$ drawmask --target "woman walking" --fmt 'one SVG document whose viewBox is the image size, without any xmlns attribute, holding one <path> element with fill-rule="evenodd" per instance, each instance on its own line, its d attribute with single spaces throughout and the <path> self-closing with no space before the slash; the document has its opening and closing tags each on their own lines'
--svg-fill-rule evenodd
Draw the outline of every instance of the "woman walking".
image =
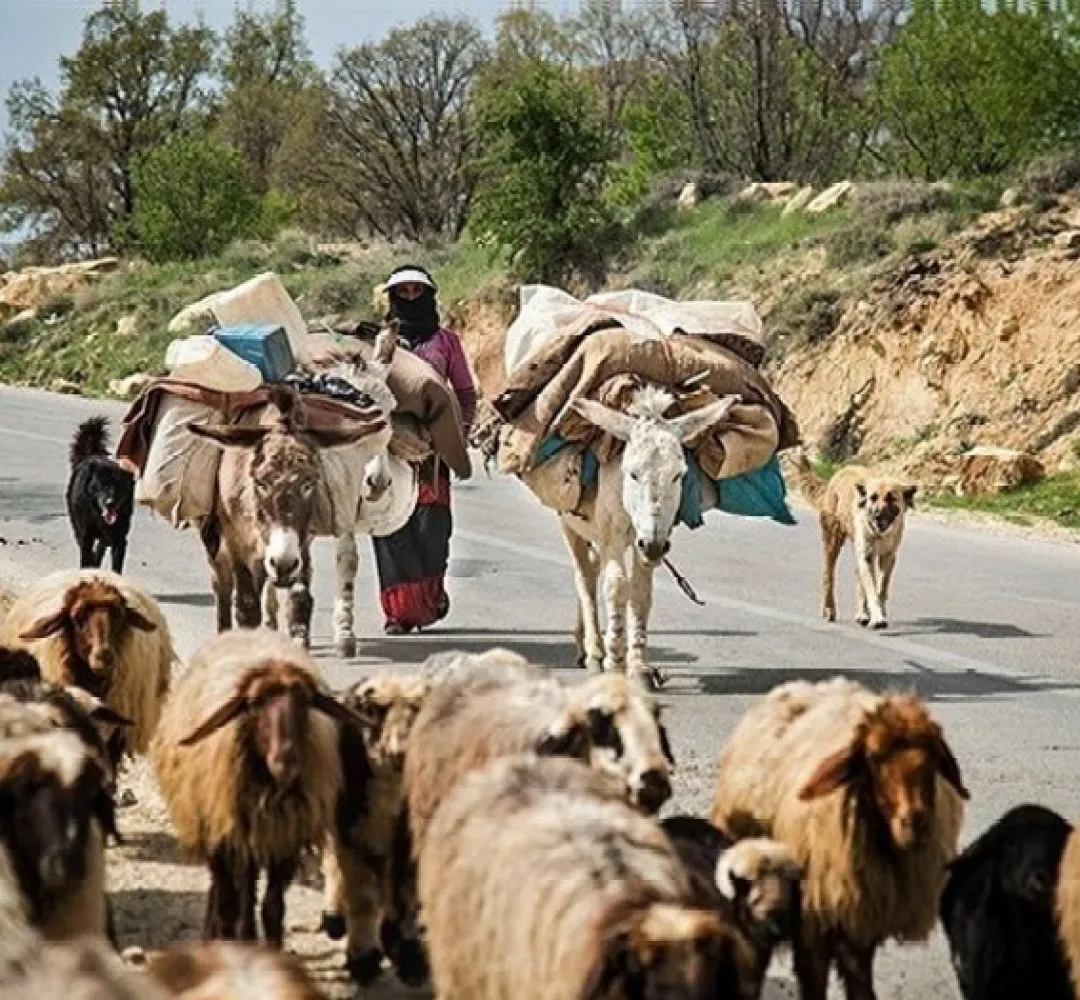
<svg viewBox="0 0 1080 1000">
<path fill-rule="evenodd" d="M 419 466 L 419 492 L 416 510 L 403 528 L 388 537 L 373 537 L 386 634 L 399 635 L 428 626 L 445 617 L 449 611 L 449 599 L 445 587 L 452 522 L 450 502 L 450 470 L 435 454 Z M 385 284 L 389 299 L 388 319 L 397 320 L 404 346 L 433 367 L 444 378 L 457 396 L 463 424 L 463 435 L 466 439 L 476 410 L 476 388 L 460 339 L 454 331 L 441 326 L 436 301 L 437 287 L 430 273 L 417 265 L 405 265 L 394 270 Z"/>
</svg>

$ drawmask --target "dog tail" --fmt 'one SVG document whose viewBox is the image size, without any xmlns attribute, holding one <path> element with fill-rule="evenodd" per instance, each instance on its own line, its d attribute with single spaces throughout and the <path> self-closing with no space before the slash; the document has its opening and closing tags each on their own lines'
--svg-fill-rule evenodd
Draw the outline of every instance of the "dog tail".
<svg viewBox="0 0 1080 1000">
<path fill-rule="evenodd" d="M 817 474 L 813 468 L 806 453 L 802 448 L 798 448 L 791 457 L 794 481 L 798 489 L 812 506 L 817 507 L 827 488 L 827 481 Z"/>
<path fill-rule="evenodd" d="M 108 416 L 98 415 L 87 419 L 78 426 L 72 441 L 69 454 L 71 466 L 75 467 L 90 456 L 108 456 Z"/>
</svg>

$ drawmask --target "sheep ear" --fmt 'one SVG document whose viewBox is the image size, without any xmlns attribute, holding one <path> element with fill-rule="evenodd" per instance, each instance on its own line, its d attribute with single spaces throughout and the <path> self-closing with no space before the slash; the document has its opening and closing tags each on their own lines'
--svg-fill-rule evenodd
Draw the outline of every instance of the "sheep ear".
<svg viewBox="0 0 1080 1000">
<path fill-rule="evenodd" d="M 187 736 L 178 741 L 180 746 L 190 746 L 199 742 L 211 735 L 238 717 L 248 709 L 246 698 L 241 695 L 236 695 L 228 700 L 209 716 L 206 720 Z"/>
<path fill-rule="evenodd" d="M 676 763 L 672 746 L 667 729 L 660 720 L 658 712 L 657 721 L 657 726 L 661 750 L 671 769 L 675 769 Z"/>
<path fill-rule="evenodd" d="M 602 952 L 594 968 L 583 985 L 580 995 L 580 1000 L 600 1000 L 608 996 L 613 986 L 618 982 L 623 988 L 618 992 L 631 996 L 637 995 L 639 991 L 631 988 L 630 984 L 642 984 L 645 971 L 633 949 L 628 932 L 623 931 L 608 937 L 604 944 Z"/>
<path fill-rule="evenodd" d="M 970 794 L 963 783 L 958 762 L 955 756 L 943 737 L 939 736 L 936 745 L 937 768 L 939 773 L 944 780 L 953 787 L 957 794 L 964 800 L 970 799 Z"/>
<path fill-rule="evenodd" d="M 20 633 L 20 640 L 36 640 L 45 638 L 55 634 L 62 630 L 68 620 L 67 608 L 63 608 L 56 613 L 38 619 Z"/>
<path fill-rule="evenodd" d="M 321 691 L 316 690 L 311 697 L 311 706 L 344 725 L 349 725 L 361 731 L 364 725 L 364 720 L 356 713 L 331 696 Z"/>
<path fill-rule="evenodd" d="M 799 799 L 806 801 L 825 796 L 851 783 L 858 777 L 863 751 L 862 735 L 858 733 L 849 746 L 824 759 L 799 793 Z"/>
<path fill-rule="evenodd" d="M 537 754 L 543 756 L 555 756 L 585 759 L 591 748 L 591 739 L 588 727 L 573 720 L 563 720 L 552 725 L 550 732 L 535 746 Z"/>
<path fill-rule="evenodd" d="M 127 606 L 125 609 L 125 620 L 128 625 L 133 628 L 145 632 L 152 632 L 157 630 L 157 625 L 134 608 Z"/>
<path fill-rule="evenodd" d="M 591 400 L 579 399 L 572 404 L 572 409 L 594 426 L 599 429 L 622 441 L 628 441 L 636 423 L 636 419 L 627 414 Z"/>
</svg>

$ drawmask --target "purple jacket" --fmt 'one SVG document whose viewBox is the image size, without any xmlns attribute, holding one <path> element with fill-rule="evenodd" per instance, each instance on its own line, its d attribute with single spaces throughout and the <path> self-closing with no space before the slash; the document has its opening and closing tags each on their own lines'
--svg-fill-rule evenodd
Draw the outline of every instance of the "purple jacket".
<svg viewBox="0 0 1080 1000">
<path fill-rule="evenodd" d="M 462 413 L 465 434 L 467 435 L 476 413 L 477 393 L 469 363 L 458 335 L 448 328 L 440 328 L 436 333 L 413 349 L 413 353 L 429 363 L 449 384 L 456 394 Z"/>
</svg>

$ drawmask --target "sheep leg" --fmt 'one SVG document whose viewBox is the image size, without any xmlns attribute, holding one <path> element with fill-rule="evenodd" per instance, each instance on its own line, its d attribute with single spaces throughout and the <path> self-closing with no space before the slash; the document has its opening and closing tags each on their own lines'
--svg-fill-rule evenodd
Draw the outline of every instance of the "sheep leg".
<svg viewBox="0 0 1080 1000">
<path fill-rule="evenodd" d="M 562 523 L 565 542 L 572 557 L 575 584 L 578 598 L 577 618 L 575 628 L 575 647 L 577 664 L 596 674 L 602 669 L 603 647 L 600 637 L 597 602 L 598 570 L 589 542 L 574 533 L 570 527 Z"/>
<path fill-rule="evenodd" d="M 380 929 L 380 938 L 383 950 L 392 962 L 398 979 L 406 986 L 417 987 L 424 985 L 429 977 L 429 968 L 419 924 L 419 911 L 416 864 L 413 858 L 412 841 L 407 810 L 403 809 L 399 815 L 395 828 L 390 867 L 390 889 L 387 912 Z"/>
<path fill-rule="evenodd" d="M 314 604 L 311 592 L 311 560 L 310 545 L 302 547 L 300 578 L 290 589 L 288 597 L 287 619 L 290 636 L 305 650 L 310 647 L 311 622 Z"/>
<path fill-rule="evenodd" d="M 836 567 L 844 542 L 843 536 L 830 521 L 822 518 L 820 522 L 823 546 L 823 569 L 821 586 L 822 590 L 821 617 L 826 621 L 835 622 L 837 613 L 835 592 L 836 580 Z"/>
<path fill-rule="evenodd" d="M 607 620 L 607 631 L 605 643 L 604 671 L 625 671 L 627 649 L 626 618 L 629 584 L 625 567 L 621 558 L 608 557 L 605 562 L 604 571 L 604 590 Z"/>
<path fill-rule="evenodd" d="M 628 615 L 628 627 L 630 642 L 627 665 L 628 674 L 650 688 L 658 688 L 663 680 L 659 672 L 650 670 L 648 662 L 648 623 L 653 601 L 653 569 L 634 559 L 632 566 L 629 590 Z"/>
<path fill-rule="evenodd" d="M 379 939 L 380 919 L 383 908 L 383 873 L 376 870 L 354 851 L 344 848 L 338 851 L 338 864 L 343 875 L 348 940 L 346 952 L 346 964 L 352 978 L 360 985 L 368 985 L 380 975 L 383 954 Z"/>
<path fill-rule="evenodd" d="M 359 561 L 355 535 L 351 532 L 338 537 L 335 550 L 335 576 L 336 592 L 333 611 L 333 621 L 334 639 L 338 653 L 344 657 L 353 657 L 356 653 L 356 638 L 354 630 L 354 613 L 355 579 L 358 571 Z"/>
<path fill-rule="evenodd" d="M 285 895 L 286 890 L 296 874 L 297 864 L 294 859 L 270 862 L 267 871 L 267 883 L 261 913 L 264 936 L 267 942 L 278 949 L 282 948 L 284 939 Z"/>
<path fill-rule="evenodd" d="M 239 935 L 241 941 L 258 941 L 258 936 L 255 915 L 259 868 L 253 861 L 244 862 L 238 861 L 234 869 L 238 878 Z"/>
<path fill-rule="evenodd" d="M 232 940 L 236 939 L 239 903 L 232 862 L 229 852 L 223 848 L 219 848 L 209 859 L 211 885 L 208 897 L 203 936 L 205 940 Z"/>
<path fill-rule="evenodd" d="M 338 856 L 345 848 L 340 846 L 337 835 L 332 835 L 327 838 L 322 851 L 322 871 L 324 883 L 324 897 L 321 929 L 333 940 L 339 940 L 345 937 L 346 932 L 345 905 L 345 887 L 343 869 Z"/>
<path fill-rule="evenodd" d="M 849 942 L 839 941 L 836 952 L 837 966 L 840 977 L 844 985 L 847 1000 L 877 1000 L 873 985 L 873 965 L 875 946 L 859 947 Z"/>
<path fill-rule="evenodd" d="M 800 1000 L 827 1000 L 828 977 L 831 960 L 831 948 L 827 939 L 823 936 L 804 931 L 794 940 L 794 966 Z"/>
</svg>

